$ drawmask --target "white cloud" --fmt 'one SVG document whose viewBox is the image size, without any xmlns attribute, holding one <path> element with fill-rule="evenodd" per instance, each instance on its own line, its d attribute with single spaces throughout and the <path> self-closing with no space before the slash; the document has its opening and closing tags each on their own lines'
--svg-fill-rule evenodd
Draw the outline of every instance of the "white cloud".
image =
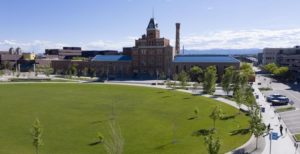
<svg viewBox="0 0 300 154">
<path fill-rule="evenodd" d="M 300 29 L 293 29 L 275 30 L 255 29 L 250 30 L 230 31 L 222 31 L 210 33 L 199 35 L 195 35 L 183 36 L 181 41 L 185 46 L 185 48 L 190 49 L 209 49 L 218 48 L 235 49 L 254 48 L 277 47 L 291 47 L 296 45 L 300 43 Z"/>
<path fill-rule="evenodd" d="M 0 51 L 6 51 L 11 47 L 18 48 L 16 47 L 21 47 L 23 51 L 28 52 L 32 52 L 43 53 L 45 49 L 52 49 L 61 48 L 64 46 L 77 46 L 81 47 L 86 50 L 103 50 L 107 49 L 118 50 L 122 50 L 123 47 L 132 46 L 134 45 L 134 41 L 137 37 L 130 36 L 120 41 L 113 41 L 99 40 L 88 42 L 83 42 L 71 44 L 53 42 L 40 40 L 36 40 L 29 42 L 24 42 L 13 40 L 0 40 Z"/>
<path fill-rule="evenodd" d="M 204 34 L 199 35 L 195 34 L 181 37 L 181 44 L 185 46 L 186 49 L 213 49 L 217 48 L 230 49 L 262 48 L 269 47 L 292 47 L 300 44 L 300 29 L 290 29 L 276 30 L 254 29 L 244 30 L 234 31 L 230 30 L 224 31 L 212 32 Z M 25 52 L 29 52 L 33 51 L 43 53 L 45 48 L 61 48 L 64 46 L 79 46 L 86 50 L 103 50 L 105 49 L 122 50 L 123 47 L 134 46 L 134 40 L 139 37 L 133 36 L 129 36 L 119 40 L 98 40 L 87 42 L 81 42 L 72 44 L 68 44 L 59 42 L 53 42 L 41 40 L 36 40 L 29 42 L 23 42 L 15 40 L 0 40 L 0 50 L 7 50 L 11 47 L 21 47 Z M 171 44 L 173 45 L 174 40 L 171 40 Z"/>
</svg>

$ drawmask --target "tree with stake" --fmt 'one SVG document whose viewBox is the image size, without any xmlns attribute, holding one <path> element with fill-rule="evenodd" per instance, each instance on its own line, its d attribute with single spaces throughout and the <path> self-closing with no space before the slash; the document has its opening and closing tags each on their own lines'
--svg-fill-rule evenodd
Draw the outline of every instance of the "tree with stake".
<svg viewBox="0 0 300 154">
<path fill-rule="evenodd" d="M 207 146 L 207 150 L 209 154 L 218 154 L 221 146 L 220 142 L 218 138 L 216 139 L 210 134 L 209 136 L 205 137 L 205 143 Z"/>
<path fill-rule="evenodd" d="M 188 82 L 189 78 L 188 74 L 184 71 L 183 71 L 179 74 L 178 79 L 180 82 L 182 88 L 186 88 L 185 87 L 187 84 L 187 80 Z"/>
<path fill-rule="evenodd" d="M 215 130 L 215 126 L 216 120 L 221 119 L 223 117 L 223 113 L 221 108 L 219 107 L 221 106 L 216 106 L 213 110 L 209 117 L 213 120 L 213 130 Z"/>
<path fill-rule="evenodd" d="M 250 132 L 255 135 L 256 141 L 256 148 L 257 150 L 258 141 L 258 137 L 262 136 L 264 133 L 266 129 L 266 127 L 264 123 L 263 123 L 261 118 L 259 114 L 259 108 L 256 108 L 254 112 L 251 113 L 251 118 L 249 122 L 250 124 Z"/>
<path fill-rule="evenodd" d="M 216 68 L 215 66 L 210 66 L 206 68 L 204 75 L 204 79 L 203 88 L 205 93 L 212 95 L 215 91 L 217 77 L 217 73 Z"/>
<path fill-rule="evenodd" d="M 227 68 L 226 67 L 225 71 L 224 75 L 223 75 L 221 84 L 223 89 L 227 94 L 228 96 L 229 94 L 229 93 L 231 90 L 231 86 L 234 74 L 234 67 L 231 66 Z"/>
<path fill-rule="evenodd" d="M 190 69 L 189 73 L 192 81 L 200 82 L 202 78 L 202 75 L 203 71 L 200 67 L 196 66 L 194 66 Z"/>
<path fill-rule="evenodd" d="M 175 74 L 173 76 L 174 84 L 173 82 L 173 87 L 175 90 L 176 86 L 176 81 L 178 81 L 178 76 L 179 75 Z"/>
<path fill-rule="evenodd" d="M 241 106 L 243 103 L 245 98 L 242 90 L 240 87 L 237 87 L 234 92 L 234 93 L 233 97 L 239 108 L 239 113 L 240 115 Z"/>
<path fill-rule="evenodd" d="M 114 120 L 109 123 L 109 136 L 105 138 L 101 135 L 100 137 L 98 133 L 98 138 L 100 142 L 101 140 L 101 143 L 104 143 L 104 147 L 107 153 L 110 154 L 122 154 L 123 152 L 124 140 L 121 134 L 121 132 L 120 127 L 116 124 Z"/>
<path fill-rule="evenodd" d="M 33 142 L 33 146 L 34 144 L 36 154 L 39 154 L 39 147 L 44 144 L 43 143 L 41 136 L 42 136 L 42 129 L 40 123 L 41 122 L 37 119 L 36 119 L 32 127 L 32 132 Z"/>
</svg>

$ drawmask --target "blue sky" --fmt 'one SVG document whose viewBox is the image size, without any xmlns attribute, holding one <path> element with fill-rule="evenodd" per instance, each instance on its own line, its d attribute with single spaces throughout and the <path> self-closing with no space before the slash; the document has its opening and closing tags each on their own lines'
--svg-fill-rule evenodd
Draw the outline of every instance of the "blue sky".
<svg viewBox="0 0 300 154">
<path fill-rule="evenodd" d="M 180 22 L 182 25 L 181 33 L 182 41 L 186 49 L 236 48 L 288 47 L 300 44 L 300 22 L 299 18 L 300 8 L 300 0 L 1 0 L 0 5 L 0 50 L 6 50 L 11 46 L 15 47 L 20 46 L 25 50 L 43 52 L 44 48 L 58 48 L 64 46 L 81 46 L 85 49 L 116 49 L 120 50 L 124 46 L 134 46 L 134 39 L 136 39 L 144 33 L 148 22 L 152 15 L 153 7 L 155 11 L 155 17 L 161 31 L 161 36 L 171 39 L 171 44 L 174 45 L 175 29 L 175 22 Z"/>
</svg>

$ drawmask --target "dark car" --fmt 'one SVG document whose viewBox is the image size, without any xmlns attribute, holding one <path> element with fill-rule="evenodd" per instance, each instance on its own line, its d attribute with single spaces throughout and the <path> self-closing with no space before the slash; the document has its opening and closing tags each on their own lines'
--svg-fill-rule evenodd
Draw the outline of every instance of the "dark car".
<svg viewBox="0 0 300 154">
<path fill-rule="evenodd" d="M 286 96 L 278 94 L 271 94 L 273 95 L 269 95 L 267 98 L 267 101 L 271 103 L 273 104 L 271 105 L 287 105 L 289 102 L 289 100 Z"/>
</svg>

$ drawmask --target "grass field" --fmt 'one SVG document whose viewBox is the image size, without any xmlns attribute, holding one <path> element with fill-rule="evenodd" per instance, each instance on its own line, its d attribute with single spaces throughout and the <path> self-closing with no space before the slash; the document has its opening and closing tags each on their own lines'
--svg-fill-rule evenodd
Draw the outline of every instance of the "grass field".
<svg viewBox="0 0 300 154">
<path fill-rule="evenodd" d="M 195 96 L 188 94 L 174 91 L 150 88 L 126 86 L 91 84 L 47 84 L 1 84 L 0 87 L 0 154 L 30 154 L 34 153 L 30 129 L 35 118 L 39 118 L 43 127 L 43 137 L 44 144 L 41 148 L 41 154 L 103 154 L 105 151 L 102 145 L 98 145 L 90 146 L 89 144 L 97 141 L 96 134 L 100 132 L 107 137 L 108 119 L 111 118 L 113 105 L 117 123 L 120 127 L 125 140 L 124 151 L 127 154 L 146 154 L 150 153 L 183 154 L 201 154 L 206 153 L 203 136 L 192 135 L 193 133 L 201 129 L 210 129 L 214 123 L 208 117 L 211 111 L 216 105 L 220 105 L 227 116 L 235 115 L 238 111 L 232 107 L 205 97 Z M 250 134 L 231 134 L 232 132 L 248 128 L 248 117 L 242 114 L 225 120 L 217 120 L 216 125 L 217 131 L 216 135 L 222 140 L 221 153 L 227 152 L 239 146 L 244 143 L 250 138 Z M 193 115 L 195 107 L 200 108 L 199 118 L 193 120 L 189 120 Z M 171 144 L 174 137 L 173 132 L 175 132 L 177 143 Z"/>
</svg>

